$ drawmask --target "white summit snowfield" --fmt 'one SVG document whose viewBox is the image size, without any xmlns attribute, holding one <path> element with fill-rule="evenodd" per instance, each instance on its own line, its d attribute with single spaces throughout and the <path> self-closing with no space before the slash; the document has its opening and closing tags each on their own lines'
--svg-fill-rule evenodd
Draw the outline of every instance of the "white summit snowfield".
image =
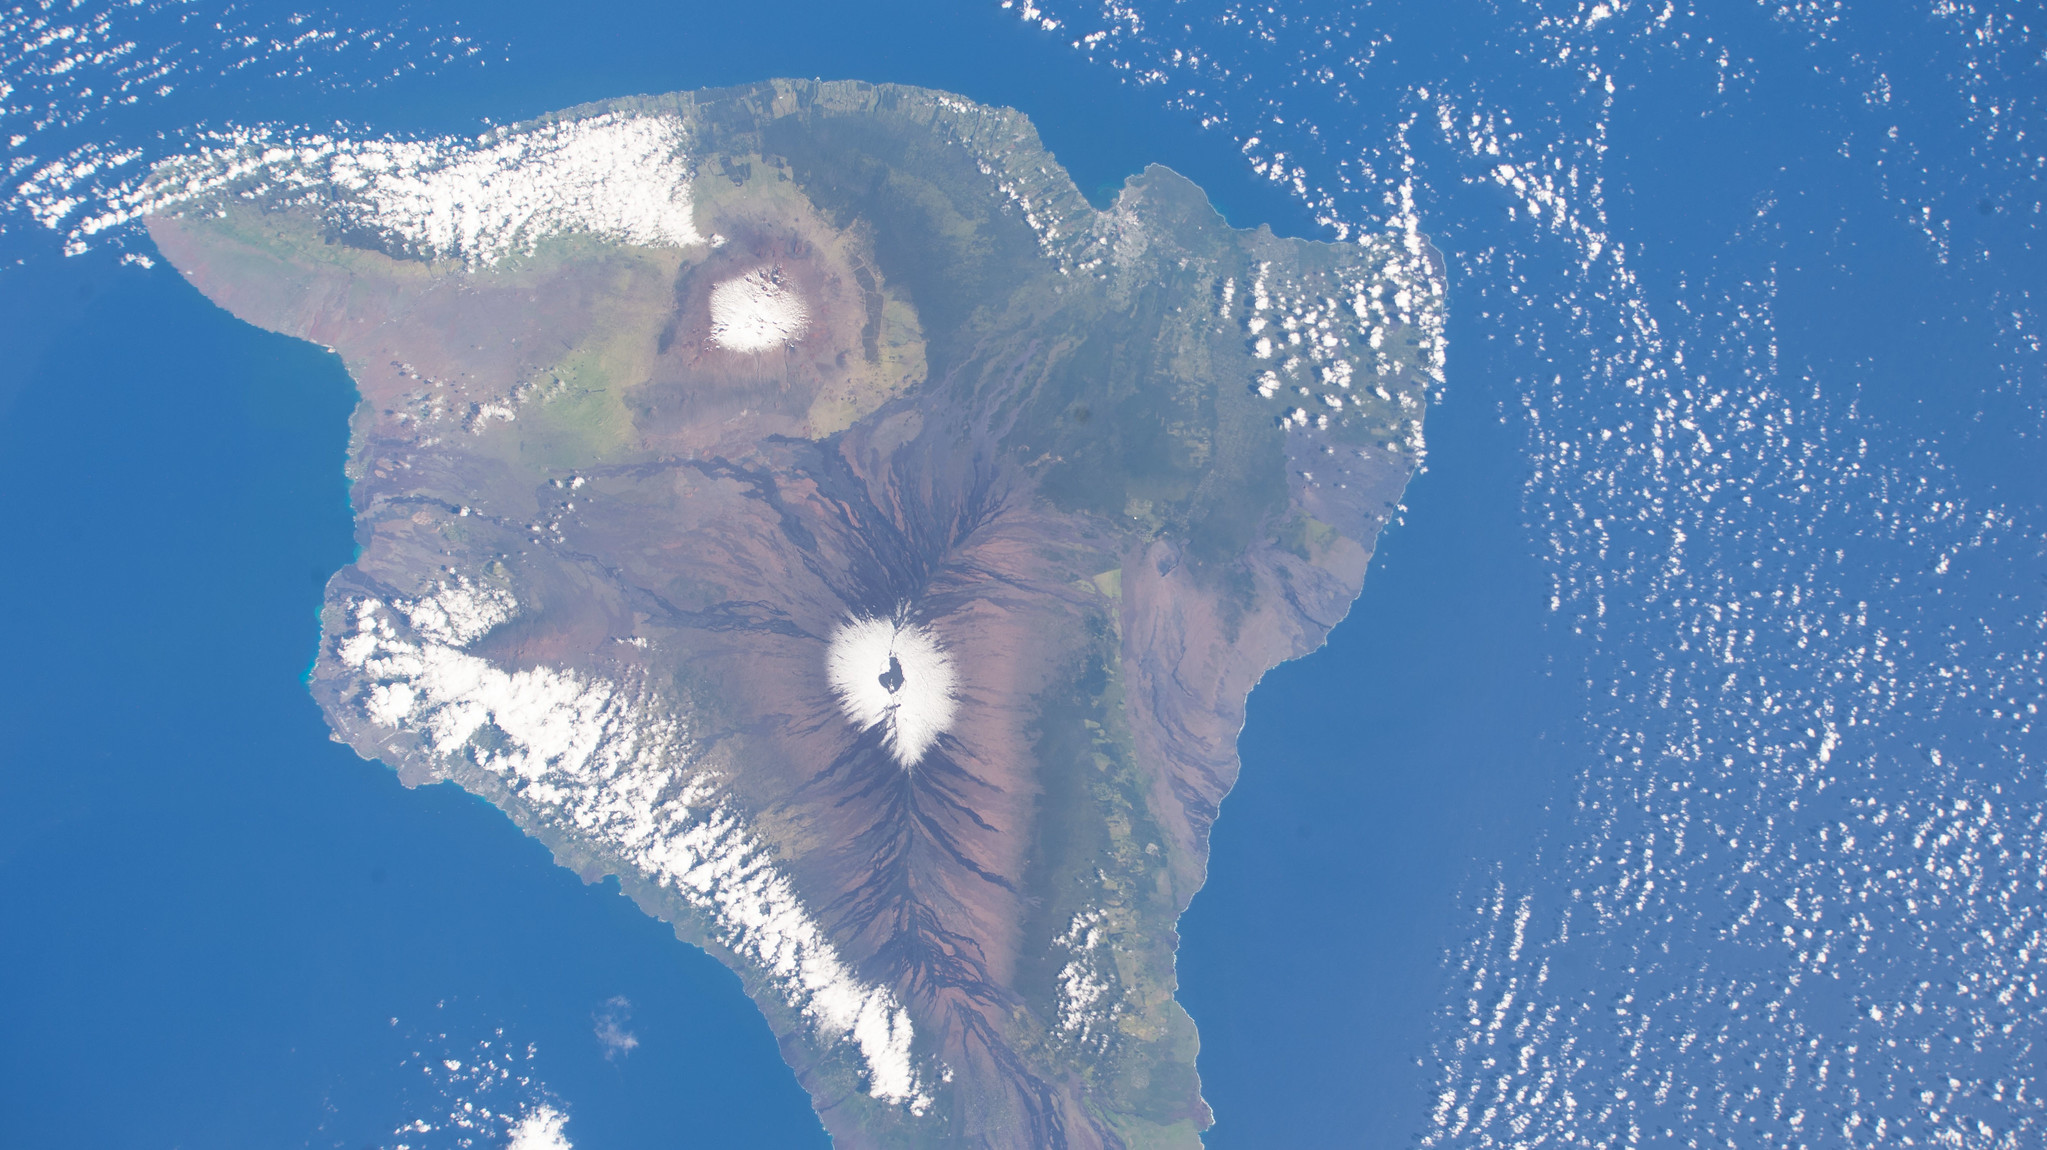
<svg viewBox="0 0 2047 1150">
<path fill-rule="evenodd" d="M 809 313 L 802 300 L 783 283 L 777 268 L 760 268 L 716 285 L 710 294 L 711 342 L 725 349 L 745 353 L 759 353 L 790 344 L 802 338 L 809 325 Z"/>
<path fill-rule="evenodd" d="M 848 620 L 833 637 L 826 663 L 829 681 L 848 719 L 863 731 L 881 726 L 892 756 L 906 769 L 915 767 L 954 719 L 956 707 L 956 678 L 951 658 L 928 628 L 900 619 L 857 617 Z"/>
</svg>

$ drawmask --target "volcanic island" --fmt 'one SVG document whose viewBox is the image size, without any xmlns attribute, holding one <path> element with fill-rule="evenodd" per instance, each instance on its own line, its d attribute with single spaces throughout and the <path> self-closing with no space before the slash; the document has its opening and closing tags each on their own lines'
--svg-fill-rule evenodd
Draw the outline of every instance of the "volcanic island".
<svg viewBox="0 0 2047 1150">
<path fill-rule="evenodd" d="M 1151 166 L 1100 210 L 1082 196 L 1022 114 L 919 88 L 846 82 L 775 82 L 588 105 L 465 140 L 357 140 L 248 131 L 158 166 L 130 204 L 161 252 L 198 290 L 244 321 L 330 348 L 358 387 L 347 465 L 360 556 L 328 582 L 311 688 L 338 738 L 415 785 L 448 780 L 488 800 L 590 882 L 612 874 L 636 904 L 737 971 L 837 1146 L 1194 1147 L 1211 1120 L 1196 1073 L 1197 1031 L 1175 996 L 1176 921 L 1204 880 L 1210 829 L 1234 778 L 1248 692 L 1268 668 L 1317 648 L 1360 593 L 1374 545 L 1421 460 L 1427 392 L 1443 379 L 1441 261 L 1412 225 L 1333 244 L 1232 229 L 1183 176 Z"/>
</svg>

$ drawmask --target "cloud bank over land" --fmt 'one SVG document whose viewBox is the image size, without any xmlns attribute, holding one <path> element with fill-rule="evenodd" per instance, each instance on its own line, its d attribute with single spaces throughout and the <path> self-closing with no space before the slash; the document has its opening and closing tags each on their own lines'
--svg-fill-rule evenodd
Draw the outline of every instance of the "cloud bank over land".
<svg viewBox="0 0 2047 1150">
<path fill-rule="evenodd" d="M 693 769 L 695 757 L 686 726 L 650 708 L 648 693 L 637 686 L 543 666 L 509 671 L 465 649 L 518 614 L 511 595 L 458 578 L 417 599 L 355 602 L 353 631 L 334 645 L 335 656 L 362 675 L 361 711 L 379 727 L 416 734 L 433 756 L 474 764 L 500 778 L 538 817 L 604 843 L 713 918 L 723 944 L 758 965 L 791 1008 L 810 1020 L 826 1043 L 852 1043 L 864 1063 L 871 1097 L 920 1111 L 930 1104 L 912 1061 L 912 1021 L 889 989 L 869 984 L 850 969 L 771 854 L 709 773 Z"/>
<path fill-rule="evenodd" d="M 688 247 L 707 243 L 696 229 L 684 125 L 675 117 L 615 113 L 555 122 L 514 133 L 494 132 L 473 139 L 443 137 L 414 141 L 293 134 L 270 128 L 239 128 L 220 134 L 208 146 L 161 163 L 141 179 L 106 197 L 103 210 L 79 222 L 74 243 L 137 218 L 174 212 L 229 187 L 254 187 L 267 199 L 316 210 L 329 227 L 373 239 L 406 255 L 489 268 L 515 252 L 529 254 L 545 239 L 573 233 L 633 245 Z"/>
</svg>

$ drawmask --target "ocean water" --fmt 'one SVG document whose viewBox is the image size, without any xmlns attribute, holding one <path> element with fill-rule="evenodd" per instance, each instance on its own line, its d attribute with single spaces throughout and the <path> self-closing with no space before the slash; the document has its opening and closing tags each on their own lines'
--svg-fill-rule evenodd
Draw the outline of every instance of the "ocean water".
<svg viewBox="0 0 2047 1150">
<path fill-rule="evenodd" d="M 2039 342 L 2047 100 L 2038 14 L 2017 3 L 1661 3 L 990 3 L 613 5 L 595 15 L 536 5 L 352 6 L 348 13 L 150 4 L 44 14 L 75 33 L 60 43 L 8 24 L 10 154 L 82 165 L 175 145 L 197 127 L 266 121 L 396 132 L 464 132 L 584 100 L 793 74 L 919 82 L 1022 108 L 1097 199 L 1145 162 L 1167 162 L 1202 184 L 1233 223 L 1328 238 L 1417 216 L 1451 271 L 1450 382 L 1429 421 L 1430 454 L 1357 606 L 1323 651 L 1274 672 L 1254 694 L 1205 889 L 1183 923 L 1182 997 L 1200 1024 L 1215 1146 L 2037 1145 L 2047 873 L 2040 708 L 2047 705 L 2047 364 Z M 561 1107 L 576 1146 L 821 1144 L 823 1137 L 734 979 L 603 888 L 585 888 L 486 806 L 437 787 L 414 792 L 330 742 L 303 689 L 321 578 L 348 557 L 343 373 L 318 353 L 235 325 L 165 271 L 119 265 L 119 238 L 65 261 L 12 174 L 0 273 L 0 470 L 11 493 L 0 724 L 12 834 L 0 843 L 0 1097 L 26 1144 L 497 1145 L 504 1127 L 462 1108 Z M 44 181 L 88 200 L 121 166 Z M 57 68 L 50 52 L 137 43 Z"/>
</svg>

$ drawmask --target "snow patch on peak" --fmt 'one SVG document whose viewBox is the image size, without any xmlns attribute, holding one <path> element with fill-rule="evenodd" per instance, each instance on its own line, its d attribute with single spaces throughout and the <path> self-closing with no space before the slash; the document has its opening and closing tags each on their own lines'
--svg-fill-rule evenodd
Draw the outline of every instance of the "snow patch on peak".
<svg viewBox="0 0 2047 1150">
<path fill-rule="evenodd" d="M 950 656 L 929 629 L 901 618 L 850 617 L 834 635 L 826 656 L 827 679 L 846 716 L 863 731 L 881 725 L 890 751 L 904 768 L 914 767 L 950 725 L 957 710 L 956 673 Z"/>
<path fill-rule="evenodd" d="M 717 284 L 710 293 L 711 341 L 718 346 L 738 352 L 757 353 L 794 343 L 804 335 L 809 325 L 809 313 L 802 299 L 783 283 L 779 269 L 763 267 Z"/>
</svg>

